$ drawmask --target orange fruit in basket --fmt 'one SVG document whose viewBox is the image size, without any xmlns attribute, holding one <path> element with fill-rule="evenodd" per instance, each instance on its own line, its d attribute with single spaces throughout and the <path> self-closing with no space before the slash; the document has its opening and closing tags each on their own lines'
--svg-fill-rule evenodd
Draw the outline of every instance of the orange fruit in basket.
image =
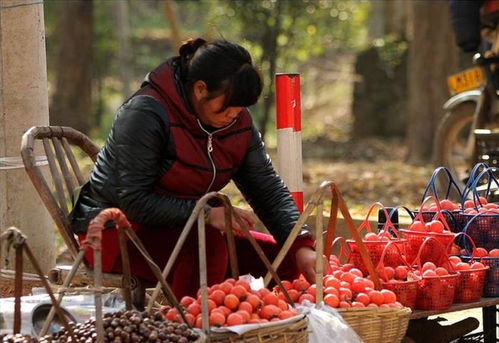
<svg viewBox="0 0 499 343">
<path fill-rule="evenodd" d="M 239 311 L 234 312 L 238 314 L 243 318 L 243 323 L 247 323 L 251 318 L 251 314 L 246 311 L 241 310 L 237 310 Z M 230 314 L 229 315 L 230 317 Z"/>
<path fill-rule="evenodd" d="M 230 294 L 231 290 L 232 290 L 233 286 L 232 284 L 226 281 L 219 285 L 220 289 L 226 294 Z"/>
<path fill-rule="evenodd" d="M 485 268 L 484 264 L 483 264 L 480 262 L 474 262 L 473 265 L 472 263 L 470 268 L 473 269 L 480 269 Z"/>
<path fill-rule="evenodd" d="M 384 303 L 384 295 L 379 291 L 373 290 L 368 293 L 371 303 L 373 303 L 377 305 L 380 305 Z"/>
<path fill-rule="evenodd" d="M 420 232 L 424 232 L 426 231 L 425 226 L 425 224 L 420 221 L 414 221 L 409 227 L 408 229 L 414 231 Z"/>
<path fill-rule="evenodd" d="M 209 299 L 213 300 L 217 306 L 219 306 L 223 304 L 224 299 L 226 295 L 225 294 L 222 290 L 214 290 L 209 297 Z"/>
<path fill-rule="evenodd" d="M 427 270 L 422 273 L 423 277 L 432 277 L 437 276 L 436 272 L 434 270 L 430 269 Z"/>
<path fill-rule="evenodd" d="M 465 209 L 474 208 L 474 202 L 471 200 L 466 200 L 464 203 L 464 207 Z"/>
<path fill-rule="evenodd" d="M 199 303 L 195 302 L 191 304 L 187 307 L 187 312 L 195 316 L 197 316 L 201 311 L 201 307 Z"/>
<path fill-rule="evenodd" d="M 283 311 L 288 310 L 289 306 L 288 306 L 287 302 L 283 301 L 284 300 L 279 300 L 277 306 Z"/>
<path fill-rule="evenodd" d="M 240 285 L 237 285 L 232 288 L 230 293 L 235 295 L 240 301 L 245 300 L 247 295 L 247 291 L 246 288 Z"/>
<path fill-rule="evenodd" d="M 489 252 L 489 256 L 491 257 L 495 257 L 493 258 L 499 257 L 499 249 L 493 249 Z"/>
<path fill-rule="evenodd" d="M 460 262 L 455 265 L 456 270 L 461 271 L 469 270 L 470 269 L 470 265 L 468 263 Z"/>
<path fill-rule="evenodd" d="M 357 275 L 354 274 L 350 272 L 344 272 L 340 278 L 341 281 L 343 281 L 347 282 L 351 284 L 357 276 Z"/>
<path fill-rule="evenodd" d="M 436 265 L 434 263 L 430 262 L 425 262 L 422 267 L 421 271 L 424 273 L 427 270 L 434 270 L 436 269 Z"/>
<path fill-rule="evenodd" d="M 238 309 L 240 311 L 242 310 L 247 312 L 251 314 L 253 311 L 253 307 L 248 301 L 244 301 L 239 304 Z"/>
<path fill-rule="evenodd" d="M 240 302 L 237 296 L 233 294 L 229 294 L 225 297 L 224 301 L 224 305 L 228 308 L 232 310 L 234 310 L 238 308 Z"/>
<path fill-rule="evenodd" d="M 304 291 L 310 287 L 310 283 L 307 281 L 303 279 L 295 279 L 294 281 L 293 279 L 292 286 L 293 288 L 299 291 Z"/>
<path fill-rule="evenodd" d="M 383 289 L 380 291 L 384 299 L 383 303 L 386 304 L 394 303 L 397 299 L 396 295 L 393 291 L 385 289 Z"/>
<path fill-rule="evenodd" d="M 305 293 L 306 294 L 303 294 L 299 297 L 298 302 L 301 303 L 306 300 L 310 301 L 311 303 L 315 303 L 316 299 L 315 297 L 309 294 Z"/>
<path fill-rule="evenodd" d="M 277 305 L 278 303 L 279 298 L 274 294 L 272 293 L 266 294 L 263 298 L 264 305 Z"/>
<path fill-rule="evenodd" d="M 398 280 L 406 280 L 408 273 L 408 268 L 405 266 L 397 266 L 395 269 L 395 278 Z"/>
<path fill-rule="evenodd" d="M 188 296 L 183 296 L 180 302 L 180 306 L 181 305 L 185 308 L 187 307 L 196 300 L 192 297 Z"/>
<path fill-rule="evenodd" d="M 227 318 L 227 325 L 229 326 L 242 325 L 244 322 L 243 318 L 240 314 L 236 313 L 231 313 Z"/>
<path fill-rule="evenodd" d="M 449 261 L 454 265 L 458 263 L 462 262 L 461 258 L 457 256 L 449 256 Z"/>
<path fill-rule="evenodd" d="M 356 301 L 359 302 L 363 303 L 366 307 L 370 302 L 370 299 L 368 295 L 369 294 L 363 293 L 358 293 L 356 297 L 355 298 Z"/>
<path fill-rule="evenodd" d="M 477 247 L 473 255 L 479 257 L 485 257 L 489 256 L 489 254 L 486 249 L 479 247 L 478 249 Z"/>
<path fill-rule="evenodd" d="M 259 309 L 262 305 L 263 307 L 263 301 L 257 296 L 253 294 L 249 294 L 246 299 L 246 303 L 247 301 L 252 307 L 255 310 Z M 293 296 L 291 296 L 291 291 L 293 290 L 288 291 L 288 292 L 291 298 L 293 299 Z"/>
<path fill-rule="evenodd" d="M 219 326 L 217 327 L 224 325 L 225 323 L 226 318 L 225 318 L 224 314 L 219 311 L 214 311 L 210 314 L 209 318 L 209 322 L 210 326 Z"/>
<path fill-rule="evenodd" d="M 435 220 L 433 220 L 428 223 L 427 222 L 429 232 L 438 233 L 443 233 L 444 231 L 444 226 L 441 221 Z"/>
<path fill-rule="evenodd" d="M 439 267 L 435 269 L 435 273 L 440 276 L 448 275 L 449 274 L 447 270 L 448 269 L 446 269 L 442 267 Z"/>
<path fill-rule="evenodd" d="M 340 301 L 339 306 L 341 308 L 350 308 L 352 307 L 350 303 L 346 301 Z"/>
<path fill-rule="evenodd" d="M 351 307 L 354 308 L 361 308 L 366 307 L 363 303 L 355 301 L 353 303 L 352 301 Z"/>
<path fill-rule="evenodd" d="M 346 288 L 340 287 L 339 291 L 340 299 L 343 300 L 351 300 L 353 296 L 352 290 L 350 288 Z"/>
<path fill-rule="evenodd" d="M 339 292 L 338 289 L 337 289 L 333 287 L 326 287 L 324 290 L 324 294 L 333 294 L 337 296 L 339 296 Z"/>
<path fill-rule="evenodd" d="M 251 291 L 250 284 L 248 282 L 241 280 L 239 280 L 235 282 L 234 286 L 241 286 L 245 288 L 247 292 Z M 290 282 L 288 281 L 287 281 L 288 283 Z M 284 282 L 283 285 L 284 287 Z"/>
<path fill-rule="evenodd" d="M 281 312 L 282 312 L 280 308 L 274 305 L 267 305 L 261 308 L 260 313 L 259 312 L 260 317 L 265 319 L 270 320 L 273 318 L 278 317 Z"/>
<path fill-rule="evenodd" d="M 341 288 L 340 287 L 340 281 L 334 277 L 333 276 L 329 276 L 324 283 L 324 286 L 327 287 L 333 287 L 337 289 Z"/>
<path fill-rule="evenodd" d="M 340 301 L 338 297 L 334 294 L 327 294 L 323 299 L 325 304 L 331 307 L 336 308 L 339 306 Z"/>
<path fill-rule="evenodd" d="M 294 314 L 296 313 L 291 312 L 293 311 L 286 310 L 284 311 L 282 311 L 279 315 L 279 319 L 283 320 L 284 319 L 290 318 L 296 315 Z"/>
</svg>

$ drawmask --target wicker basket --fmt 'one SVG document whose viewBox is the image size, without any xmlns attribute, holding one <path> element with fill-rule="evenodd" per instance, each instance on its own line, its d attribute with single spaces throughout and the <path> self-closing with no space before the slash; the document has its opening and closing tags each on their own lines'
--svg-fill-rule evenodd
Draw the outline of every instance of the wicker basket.
<svg viewBox="0 0 499 343">
<path fill-rule="evenodd" d="M 337 310 L 351 328 L 352 327 L 365 343 L 393 342 L 394 343 L 401 342 L 406 332 L 409 321 L 409 316 L 412 311 L 408 308 L 351 308 Z"/>
<path fill-rule="evenodd" d="M 289 322 L 281 324 L 269 326 L 268 328 L 260 328 L 241 335 L 234 333 L 225 332 L 223 333 L 210 333 L 210 342 L 215 343 L 268 343 L 272 342 L 277 343 L 308 343 L 308 332 L 307 328 L 308 324 L 306 318 L 299 316 L 296 322 L 289 323 Z"/>
</svg>

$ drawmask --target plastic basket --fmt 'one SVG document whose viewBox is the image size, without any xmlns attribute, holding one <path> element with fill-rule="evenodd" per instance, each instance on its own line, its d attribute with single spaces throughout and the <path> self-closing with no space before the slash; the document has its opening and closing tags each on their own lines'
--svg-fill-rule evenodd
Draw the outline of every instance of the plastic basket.
<svg viewBox="0 0 499 343">
<path fill-rule="evenodd" d="M 483 289 L 483 297 L 499 297 L 499 258 L 491 257 L 482 257 L 480 260 L 483 264 L 489 267 L 488 271 L 486 272 Z M 462 261 L 468 261 L 472 258 L 469 256 L 462 256 Z"/>
<path fill-rule="evenodd" d="M 482 296 L 487 272 L 490 267 L 486 266 L 483 268 L 478 269 L 462 270 L 459 271 L 459 278 L 455 294 L 454 301 L 456 303 L 466 303 L 478 301 Z M 467 238 L 472 247 L 471 254 L 472 257 L 476 251 L 476 247 L 471 237 L 464 232 L 455 235 L 457 239 L 461 236 L 465 239 Z M 471 262 L 470 257 L 464 262 Z"/>
<path fill-rule="evenodd" d="M 407 240 L 400 238 L 397 230 L 390 219 L 387 219 L 382 231 L 383 232 L 392 232 L 396 237 L 389 240 L 377 241 L 368 241 L 363 239 L 363 242 L 374 266 L 376 266 L 379 262 L 382 254 L 387 244 L 392 243 L 397 245 L 399 250 L 405 255 L 406 250 Z M 365 274 L 368 273 L 367 269 L 362 260 L 360 252 L 356 242 L 352 238 L 346 241 L 350 251 L 349 262 L 353 264 Z M 359 233 L 365 228 L 369 232 L 373 232 L 369 221 L 369 217 L 375 207 L 379 206 L 384 212 L 386 218 L 390 218 L 383 204 L 376 202 L 371 206 L 365 219 L 358 228 Z M 396 249 L 390 249 L 386 254 L 384 265 L 396 267 L 399 262 L 398 252 Z"/>
<path fill-rule="evenodd" d="M 384 274 L 384 261 L 387 251 L 393 249 L 398 252 L 399 260 L 399 266 L 400 262 L 404 265 L 410 268 L 402 253 L 398 249 L 398 245 L 394 244 L 391 241 L 385 248 L 381 256 L 381 258 L 376 268 L 378 272 L 382 279 L 382 284 L 383 288 L 393 291 L 396 295 L 399 302 L 404 306 L 409 308 L 414 309 L 417 297 L 418 283 L 419 279 L 404 281 L 396 281 L 394 282 L 386 281 L 386 277 Z"/>
<path fill-rule="evenodd" d="M 422 206 L 431 192 L 436 200 L 434 201 L 439 213 L 442 212 L 445 218 L 451 232 L 460 232 L 463 226 L 462 225 L 463 218 L 461 216 L 461 211 L 457 210 L 449 211 L 441 208 L 439 194 L 437 187 L 438 177 L 443 174 L 447 177 L 446 191 L 445 194 L 444 199 L 448 199 L 451 194 L 450 192 L 453 188 L 458 196 L 460 202 L 462 199 L 462 191 L 459 186 L 455 181 L 455 179 L 451 172 L 446 167 L 439 167 L 434 170 L 426 187 L 423 193 L 422 200 Z M 417 216 L 421 211 L 423 220 L 426 222 L 431 221 L 437 213 L 437 211 L 429 211 L 423 210 L 423 205 L 418 211 L 414 211 L 414 215 Z"/>
<path fill-rule="evenodd" d="M 488 251 L 499 247 L 499 214 L 475 214 L 477 215 L 467 214 L 467 223 L 463 230 L 466 233 L 473 239 L 477 247 L 485 248 Z M 461 243 L 460 245 L 464 248 L 466 246 Z"/>
<path fill-rule="evenodd" d="M 418 283 L 418 292 L 415 309 L 424 310 L 444 310 L 450 307 L 453 303 L 456 289 L 459 278 L 459 274 L 454 271 L 445 252 L 445 247 L 436 239 L 432 237 L 427 237 L 424 241 L 419 250 L 415 262 L 421 269 L 421 261 L 420 257 L 426 245 L 433 241 L 436 248 L 442 259 L 446 259 L 449 269 L 451 269 L 449 275 L 439 276 L 422 276 L 421 280 Z"/>
</svg>

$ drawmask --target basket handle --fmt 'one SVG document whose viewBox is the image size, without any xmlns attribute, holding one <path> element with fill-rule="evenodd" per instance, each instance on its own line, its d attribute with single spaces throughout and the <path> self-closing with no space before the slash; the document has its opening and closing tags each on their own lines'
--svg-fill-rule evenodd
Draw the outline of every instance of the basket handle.
<svg viewBox="0 0 499 343">
<path fill-rule="evenodd" d="M 451 270 L 455 273 L 455 270 L 451 262 L 450 264 L 449 258 L 446 252 L 445 247 L 440 241 L 433 237 L 426 237 L 421 245 L 415 258 L 412 264 L 413 265 L 417 265 L 419 270 L 421 270 L 422 266 L 421 265 L 421 254 L 423 250 L 430 241 L 435 241 L 437 246 L 441 253 L 441 255 L 440 259 L 445 259 L 449 267 L 449 270 Z"/>
<path fill-rule="evenodd" d="M 364 220 L 359 226 L 357 230 L 360 233 L 365 227 L 368 232 L 373 232 L 369 221 L 369 218 L 373 210 L 378 207 L 383 210 L 386 220 L 383 227 L 382 231 L 387 232 L 389 227 L 392 230 L 397 238 L 400 238 L 398 231 L 395 227 L 390 218 L 385 206 L 380 202 L 374 202 L 370 207 L 367 214 L 365 219 Z"/>
<path fill-rule="evenodd" d="M 351 252 L 348 246 L 344 237 L 340 236 L 337 236 L 333 241 L 332 245 L 331 246 L 331 250 L 338 242 L 338 245 L 341 241 L 340 251 L 338 257 L 341 263 L 342 256 L 347 262 L 350 258 Z M 346 252 L 348 249 L 348 253 Z"/>
<path fill-rule="evenodd" d="M 463 242 L 464 249 L 468 251 L 469 254 L 470 252 L 470 256 L 473 256 L 476 252 L 476 245 L 474 241 L 471 236 L 464 231 L 463 231 L 456 234 L 453 241 L 449 243 L 447 247 L 447 251 L 449 251 L 449 249 L 459 236 L 459 240 L 463 241 L 464 243 Z M 467 241 L 471 244 L 472 248 L 471 253 L 466 244 L 466 240 Z"/>
<path fill-rule="evenodd" d="M 380 275 L 384 278 L 382 279 L 387 280 L 386 274 L 384 268 L 384 259 L 388 250 L 388 248 L 392 246 L 392 245 L 397 249 L 399 253 L 398 255 L 403 264 L 408 267 L 411 268 L 404 256 L 404 255 L 400 249 L 400 248 L 396 241 L 390 241 L 384 248 L 377 266 L 376 265 L 376 269 Z"/>
<path fill-rule="evenodd" d="M 479 173 L 480 169 L 483 170 L 490 168 L 490 166 L 486 163 L 480 162 L 475 164 L 469 175 L 469 177 L 463 190 L 462 195 L 463 193 L 462 200 L 463 206 L 466 199 L 465 194 L 469 194 L 469 191 L 468 191 L 471 187 L 475 179 Z"/>
<path fill-rule="evenodd" d="M 448 199 L 452 186 L 456 190 L 461 200 L 462 198 L 462 192 L 458 185 L 455 181 L 455 179 L 449 169 L 445 167 L 437 167 L 433 172 L 427 185 L 425 189 L 422 198 L 422 202 L 426 198 L 429 192 L 431 191 L 438 201 L 439 199 L 438 193 L 436 185 L 438 176 L 444 172 L 447 177 L 448 183 L 444 199 Z"/>
<path fill-rule="evenodd" d="M 437 210 L 435 214 L 432 219 L 435 220 L 440 220 L 444 226 L 444 229 L 450 232 L 451 232 L 451 230 L 444 215 L 442 214 L 443 210 L 442 210 L 438 200 L 435 196 L 429 196 L 425 198 L 425 199 L 421 204 L 418 213 L 414 219 L 415 221 L 416 219 L 424 223 L 426 223 L 423 218 L 422 211 L 423 213 L 423 208 L 428 202 L 433 201 L 437 208 Z"/>
<path fill-rule="evenodd" d="M 462 198 L 463 204 L 464 209 L 464 202 L 467 198 L 471 192 L 473 196 L 473 202 L 477 210 L 478 208 L 477 204 L 482 205 L 478 195 L 477 188 L 478 184 L 482 178 L 486 175 L 488 176 L 486 194 L 485 192 L 485 197 L 488 198 L 490 194 L 490 189 L 493 181 L 499 188 L 499 182 L 493 173 L 497 173 L 498 169 L 494 167 L 490 167 L 483 170 L 473 181 L 470 187 L 466 191 Z"/>
</svg>

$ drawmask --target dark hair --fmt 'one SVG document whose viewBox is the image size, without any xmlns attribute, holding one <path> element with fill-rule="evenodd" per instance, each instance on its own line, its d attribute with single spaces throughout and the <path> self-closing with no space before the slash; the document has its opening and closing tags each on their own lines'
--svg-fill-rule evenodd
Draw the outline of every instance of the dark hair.
<svg viewBox="0 0 499 343">
<path fill-rule="evenodd" d="M 249 53 L 246 49 L 239 45 L 231 43 L 225 40 L 219 40 L 209 43 L 199 37 L 195 40 L 191 39 L 183 43 L 179 50 L 182 70 L 182 77 L 186 87 L 190 91 L 195 81 L 201 80 L 206 83 L 210 98 L 225 94 L 226 98 L 222 110 L 228 107 L 246 107 L 256 103 L 262 91 L 263 83 L 261 76 L 253 64 L 252 59 Z"/>
</svg>

